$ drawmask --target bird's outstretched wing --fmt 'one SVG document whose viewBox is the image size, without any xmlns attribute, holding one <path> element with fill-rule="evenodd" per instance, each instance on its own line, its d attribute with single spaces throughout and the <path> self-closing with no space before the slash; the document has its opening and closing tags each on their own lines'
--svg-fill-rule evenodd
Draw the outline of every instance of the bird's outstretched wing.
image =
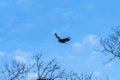
<svg viewBox="0 0 120 80">
<path fill-rule="evenodd" d="M 69 41 L 70 41 L 70 37 L 66 37 L 68 38 L 64 38 L 63 41 L 66 41 L 64 42 Z"/>
<path fill-rule="evenodd" d="M 61 39 L 57 34 L 56 32 L 55 35 L 58 40 L 62 40 Z"/>
</svg>

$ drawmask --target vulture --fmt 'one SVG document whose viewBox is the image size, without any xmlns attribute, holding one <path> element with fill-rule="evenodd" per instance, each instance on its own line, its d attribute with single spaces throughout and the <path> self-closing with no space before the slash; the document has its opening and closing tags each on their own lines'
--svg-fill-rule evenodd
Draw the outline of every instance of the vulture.
<svg viewBox="0 0 120 80">
<path fill-rule="evenodd" d="M 55 35 L 58 40 L 58 42 L 63 43 L 67 43 L 65 42 L 70 41 L 70 37 L 64 38 L 60 38 L 56 32 Z"/>
</svg>

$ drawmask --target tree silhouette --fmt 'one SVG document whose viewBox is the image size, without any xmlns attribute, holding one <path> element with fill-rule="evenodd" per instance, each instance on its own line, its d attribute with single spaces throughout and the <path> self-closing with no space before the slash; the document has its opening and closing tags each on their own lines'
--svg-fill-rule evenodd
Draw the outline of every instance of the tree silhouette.
<svg viewBox="0 0 120 80">
<path fill-rule="evenodd" d="M 5 68 L 4 70 L 0 70 L 0 80 L 98 80 L 96 79 L 95 79 L 93 73 L 91 74 L 80 74 L 73 72 L 75 71 L 66 72 L 65 69 L 61 69 L 61 68 L 58 64 L 55 59 L 50 60 L 48 63 L 44 63 L 44 60 L 41 59 L 42 56 L 39 54 L 37 54 L 33 56 L 32 60 L 29 61 L 33 61 L 31 65 L 30 64 L 18 62 L 17 60 L 13 59 L 12 58 L 12 62 L 8 64 L 8 63 L 6 64 L 4 68 Z M 29 78 L 29 76 L 28 75 L 32 73 L 36 75 L 34 78 L 34 75 Z M 109 80 L 108 78 L 105 80 Z"/>
<path fill-rule="evenodd" d="M 32 67 L 32 64 L 31 66 L 29 65 L 28 67 L 28 64 L 19 62 L 17 60 L 13 59 L 12 58 L 12 62 L 8 64 L 9 63 L 6 63 L 5 68 L 5 69 L 0 72 L 0 76 L 1 74 L 0 79 L 3 80 L 20 80 L 18 79 L 22 80 L 25 80 L 26 78 L 26 76 L 29 71 Z"/>
<path fill-rule="evenodd" d="M 34 55 L 35 65 L 34 67 L 36 67 L 37 74 L 38 76 L 38 80 L 51 80 L 63 78 L 65 75 L 65 71 L 60 69 L 60 65 L 59 67 L 55 59 L 53 59 L 46 64 L 45 66 L 43 62 L 41 59 L 41 55 L 37 54 L 38 55 Z"/>
<path fill-rule="evenodd" d="M 113 59 L 118 58 L 120 59 L 120 27 L 119 26 L 115 28 L 112 28 L 113 33 L 109 34 L 109 36 L 105 38 L 101 38 L 100 40 L 102 47 L 103 48 L 101 52 L 107 54 L 105 55 L 110 55 L 111 56 L 107 62 L 111 62 Z"/>
</svg>

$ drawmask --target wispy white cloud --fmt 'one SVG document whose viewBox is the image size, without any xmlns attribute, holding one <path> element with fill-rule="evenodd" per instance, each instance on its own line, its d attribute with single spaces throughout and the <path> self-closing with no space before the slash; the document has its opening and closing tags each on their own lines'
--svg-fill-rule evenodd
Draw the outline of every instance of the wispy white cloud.
<svg viewBox="0 0 120 80">
<path fill-rule="evenodd" d="M 99 76 L 103 73 L 100 71 L 94 71 L 93 74 L 95 76 Z"/>
<path fill-rule="evenodd" d="M 94 60 L 95 62 L 96 58 L 98 61 L 98 58 L 97 58 L 99 54 L 100 57 L 100 53 L 96 51 L 92 51 L 88 59 L 90 60 Z"/>
<path fill-rule="evenodd" d="M 22 63 L 26 63 L 27 61 L 25 58 L 25 57 L 17 55 L 12 58 L 14 59 L 18 62 Z"/>
<path fill-rule="evenodd" d="M 80 42 L 74 42 L 76 43 L 72 43 L 74 44 L 72 45 L 75 50 L 80 51 L 82 50 L 83 46 Z"/>
<path fill-rule="evenodd" d="M 27 52 L 20 50 L 16 50 L 13 55 L 13 59 L 14 59 L 19 62 L 21 63 L 25 63 L 29 60 L 27 59 L 30 59 L 30 56 L 33 54 L 31 52 Z"/>
<path fill-rule="evenodd" d="M 69 54 L 65 55 L 66 59 L 71 60 L 79 60 L 80 57 L 76 55 L 72 54 Z"/>
<path fill-rule="evenodd" d="M 72 46 L 74 46 L 72 47 L 78 50 L 79 50 L 83 49 L 87 47 L 91 48 L 92 46 L 92 48 L 98 45 L 99 43 L 99 39 L 98 41 L 99 37 L 97 35 L 91 34 L 89 34 L 84 37 L 83 38 L 81 42 L 80 41 L 74 42 Z"/>
<path fill-rule="evenodd" d="M 28 75 L 28 79 L 31 80 L 37 80 L 37 74 L 35 73 L 29 73 Z"/>
<path fill-rule="evenodd" d="M 98 40 L 99 37 L 97 35 L 91 34 L 89 34 L 83 38 L 83 43 L 85 44 L 92 45 L 93 46 L 98 45 L 99 41 Z"/>
<path fill-rule="evenodd" d="M 18 50 L 15 51 L 16 54 L 25 54 L 23 55 L 28 54 L 32 54 L 30 52 L 26 52 L 18 49 Z"/>
<path fill-rule="evenodd" d="M 73 47 L 79 47 L 79 48 L 83 46 L 78 42 L 75 42 L 73 45 Z"/>
<path fill-rule="evenodd" d="M 105 64 L 105 67 L 110 68 L 112 67 L 112 63 L 108 62 L 110 63 Z"/>
<path fill-rule="evenodd" d="M 7 53 L 4 51 L 0 51 L 0 56 L 5 56 Z"/>
</svg>

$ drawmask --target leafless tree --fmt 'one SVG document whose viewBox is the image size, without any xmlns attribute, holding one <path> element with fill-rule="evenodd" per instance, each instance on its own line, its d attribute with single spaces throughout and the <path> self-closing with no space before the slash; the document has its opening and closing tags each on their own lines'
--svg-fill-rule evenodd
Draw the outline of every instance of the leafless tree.
<svg viewBox="0 0 120 80">
<path fill-rule="evenodd" d="M 109 34 L 109 36 L 105 38 L 101 38 L 100 41 L 103 48 L 102 53 L 106 53 L 104 54 L 111 56 L 109 60 L 106 62 L 111 62 L 113 59 L 118 58 L 120 59 L 120 27 L 119 26 L 115 28 L 112 28 L 113 33 Z"/>
<path fill-rule="evenodd" d="M 17 60 L 13 59 L 12 58 L 12 63 L 8 63 L 10 64 L 6 63 L 5 68 L 5 69 L 0 72 L 0 76 L 1 74 L 0 79 L 3 80 L 25 80 L 26 79 L 27 71 L 28 73 L 31 67 L 32 69 L 32 66 L 29 66 L 25 63 L 18 62 Z"/>
<path fill-rule="evenodd" d="M 34 55 L 35 63 L 36 70 L 38 77 L 39 80 L 44 79 L 54 80 L 55 79 L 59 79 L 63 78 L 66 74 L 65 75 L 65 71 L 60 69 L 60 65 L 59 67 L 55 59 L 53 59 L 46 64 L 44 63 L 43 62 L 41 58 L 41 55 L 37 54 L 38 55 Z"/>
<path fill-rule="evenodd" d="M 60 65 L 59 67 L 58 64 L 55 59 L 53 59 L 47 63 L 44 62 L 41 57 L 43 57 L 39 54 L 38 54 L 34 55 L 34 56 L 32 60 L 32 62 L 33 60 L 32 65 L 30 65 L 26 63 L 22 63 L 17 61 L 18 60 L 12 59 L 12 62 L 8 64 L 8 63 L 6 64 L 4 68 L 5 68 L 4 70 L 0 71 L 0 80 L 32 80 L 32 79 L 27 76 L 32 73 L 38 76 L 34 76 L 37 78 L 33 79 L 34 80 L 97 80 L 95 79 L 94 79 L 93 74 L 82 74 L 78 75 L 80 74 L 73 72 L 75 71 L 66 72 L 65 69 L 61 69 Z"/>
<path fill-rule="evenodd" d="M 89 74 L 85 74 L 81 73 L 83 74 L 79 74 L 77 73 L 73 72 L 64 79 L 66 80 L 93 80 L 93 73 Z"/>
<path fill-rule="evenodd" d="M 73 71 L 67 72 L 63 69 L 62 71 L 59 65 L 58 67 L 58 65 L 55 59 L 53 59 L 46 64 L 45 64 L 41 58 L 42 56 L 38 54 L 36 55 L 34 55 L 36 71 L 35 70 L 36 74 L 37 72 L 38 78 L 37 80 L 97 80 L 93 77 L 93 73 L 89 74 L 82 74 L 84 73 L 80 74 L 76 73 Z"/>
</svg>

